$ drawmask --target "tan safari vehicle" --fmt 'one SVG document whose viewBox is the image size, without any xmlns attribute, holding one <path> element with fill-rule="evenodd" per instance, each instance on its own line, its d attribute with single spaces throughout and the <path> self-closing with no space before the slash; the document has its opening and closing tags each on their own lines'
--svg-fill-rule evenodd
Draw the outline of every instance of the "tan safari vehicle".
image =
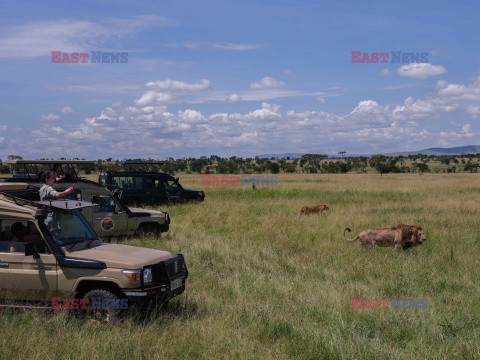
<svg viewBox="0 0 480 360">
<path fill-rule="evenodd" d="M 85 208 L 81 212 L 96 232 L 103 238 L 115 236 L 148 235 L 158 235 L 169 230 L 170 218 L 168 212 L 133 208 L 129 208 L 122 200 L 118 189 L 111 191 L 98 183 L 84 179 L 77 175 L 74 165 L 92 165 L 94 161 L 44 160 L 7 160 L 6 163 L 12 166 L 13 178 L 0 178 L 0 183 L 26 183 L 30 185 L 28 190 L 21 190 L 22 197 L 32 200 L 39 200 L 38 190 L 42 184 L 41 177 L 43 170 L 54 171 L 56 167 L 65 167 L 65 175 L 62 180 L 53 186 L 58 191 L 62 191 L 74 185 L 75 192 L 69 195 L 68 198 L 95 203 L 97 206 Z"/>
<path fill-rule="evenodd" d="M 9 190 L 18 190 L 18 185 L 0 184 L 0 298 L 3 305 L 33 304 L 51 307 L 53 298 L 57 304 L 68 304 L 67 308 L 76 309 L 95 318 L 111 320 L 136 301 L 149 299 L 164 302 L 182 293 L 185 289 L 185 283 L 188 273 L 183 254 L 173 256 L 169 252 L 117 244 L 103 243 L 81 213 L 95 205 L 87 202 L 71 200 L 58 200 L 50 202 L 33 202 L 10 195 Z M 91 307 L 95 302 L 102 306 Z"/>
</svg>

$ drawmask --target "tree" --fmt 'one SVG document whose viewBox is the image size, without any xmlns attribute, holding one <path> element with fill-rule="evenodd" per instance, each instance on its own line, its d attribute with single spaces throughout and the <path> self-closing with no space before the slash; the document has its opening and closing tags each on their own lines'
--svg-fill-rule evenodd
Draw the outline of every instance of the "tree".
<svg viewBox="0 0 480 360">
<path fill-rule="evenodd" d="M 280 166 L 279 164 L 275 162 L 272 162 L 267 165 L 267 170 L 268 170 L 273 174 L 278 174 L 280 171 Z"/>
<path fill-rule="evenodd" d="M 413 163 L 412 165 L 418 169 L 420 173 L 429 172 L 430 172 L 428 165 L 422 162 L 423 163 Z"/>
<path fill-rule="evenodd" d="M 374 155 L 370 157 L 369 162 L 371 167 L 375 168 L 376 170 L 380 172 L 381 175 L 392 172 L 399 172 L 399 170 L 396 166 L 395 164 L 395 160 L 387 157 L 385 155 L 377 154 L 379 155 Z"/>
<path fill-rule="evenodd" d="M 470 171 L 471 173 L 476 172 L 479 165 L 476 163 L 472 163 L 469 159 L 468 161 L 464 167 L 464 171 Z"/>
</svg>

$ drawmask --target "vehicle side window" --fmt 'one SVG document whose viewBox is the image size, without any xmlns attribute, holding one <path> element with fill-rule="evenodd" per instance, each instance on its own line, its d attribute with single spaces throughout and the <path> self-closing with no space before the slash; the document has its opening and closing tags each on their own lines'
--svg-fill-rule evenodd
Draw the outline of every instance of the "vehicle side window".
<svg viewBox="0 0 480 360">
<path fill-rule="evenodd" d="M 18 219 L 0 219 L 0 252 L 17 253 L 25 253 L 25 243 L 33 243 L 39 253 L 49 253 L 48 247 L 46 246 L 45 242 L 34 222 Z"/>
<path fill-rule="evenodd" d="M 120 211 L 122 210 L 117 207 L 115 200 L 110 196 L 96 196 L 92 197 L 92 202 L 96 203 L 99 205 L 94 208 L 94 212 L 96 213 L 111 212 Z"/>
<path fill-rule="evenodd" d="M 180 191 L 177 185 L 174 181 L 165 181 L 164 184 L 166 192 L 170 194 L 175 194 L 180 192 Z"/>
<path fill-rule="evenodd" d="M 77 189 L 72 193 L 67 195 L 66 198 L 67 199 L 82 201 L 82 191 Z"/>
</svg>

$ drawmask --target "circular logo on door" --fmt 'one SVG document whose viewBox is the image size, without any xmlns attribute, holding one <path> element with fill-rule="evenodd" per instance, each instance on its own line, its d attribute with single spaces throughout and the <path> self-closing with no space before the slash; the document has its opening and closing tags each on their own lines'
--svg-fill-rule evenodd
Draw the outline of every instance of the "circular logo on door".
<svg viewBox="0 0 480 360">
<path fill-rule="evenodd" d="M 102 230 L 107 231 L 111 231 L 114 227 L 114 222 L 111 218 L 107 217 L 101 220 L 101 226 Z"/>
</svg>

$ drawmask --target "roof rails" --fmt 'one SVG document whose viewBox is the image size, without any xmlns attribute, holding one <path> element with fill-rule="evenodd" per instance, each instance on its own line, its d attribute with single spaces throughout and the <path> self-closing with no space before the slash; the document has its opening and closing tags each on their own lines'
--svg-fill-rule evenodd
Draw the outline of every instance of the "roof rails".
<svg viewBox="0 0 480 360">
<path fill-rule="evenodd" d="M 49 208 L 51 207 L 45 204 L 41 204 L 37 202 L 32 201 L 23 199 L 19 197 L 13 195 L 2 191 L 0 191 L 0 195 L 3 195 L 9 198 L 11 198 L 16 205 L 21 206 L 30 205 L 39 208 Z"/>
<path fill-rule="evenodd" d="M 95 161 L 87 160 L 30 160 L 16 159 L 14 160 L 5 160 L 4 163 L 7 164 L 11 165 L 20 164 L 91 164 L 95 164 Z"/>
<path fill-rule="evenodd" d="M 97 205 L 89 202 L 67 199 L 63 200 L 59 200 L 45 201 L 36 202 L 29 200 L 27 200 L 5 192 L 0 192 L 0 194 L 11 198 L 16 205 L 21 206 L 30 205 L 38 208 L 49 209 L 53 208 L 69 210 L 73 210 L 81 208 L 96 206 Z"/>
</svg>

